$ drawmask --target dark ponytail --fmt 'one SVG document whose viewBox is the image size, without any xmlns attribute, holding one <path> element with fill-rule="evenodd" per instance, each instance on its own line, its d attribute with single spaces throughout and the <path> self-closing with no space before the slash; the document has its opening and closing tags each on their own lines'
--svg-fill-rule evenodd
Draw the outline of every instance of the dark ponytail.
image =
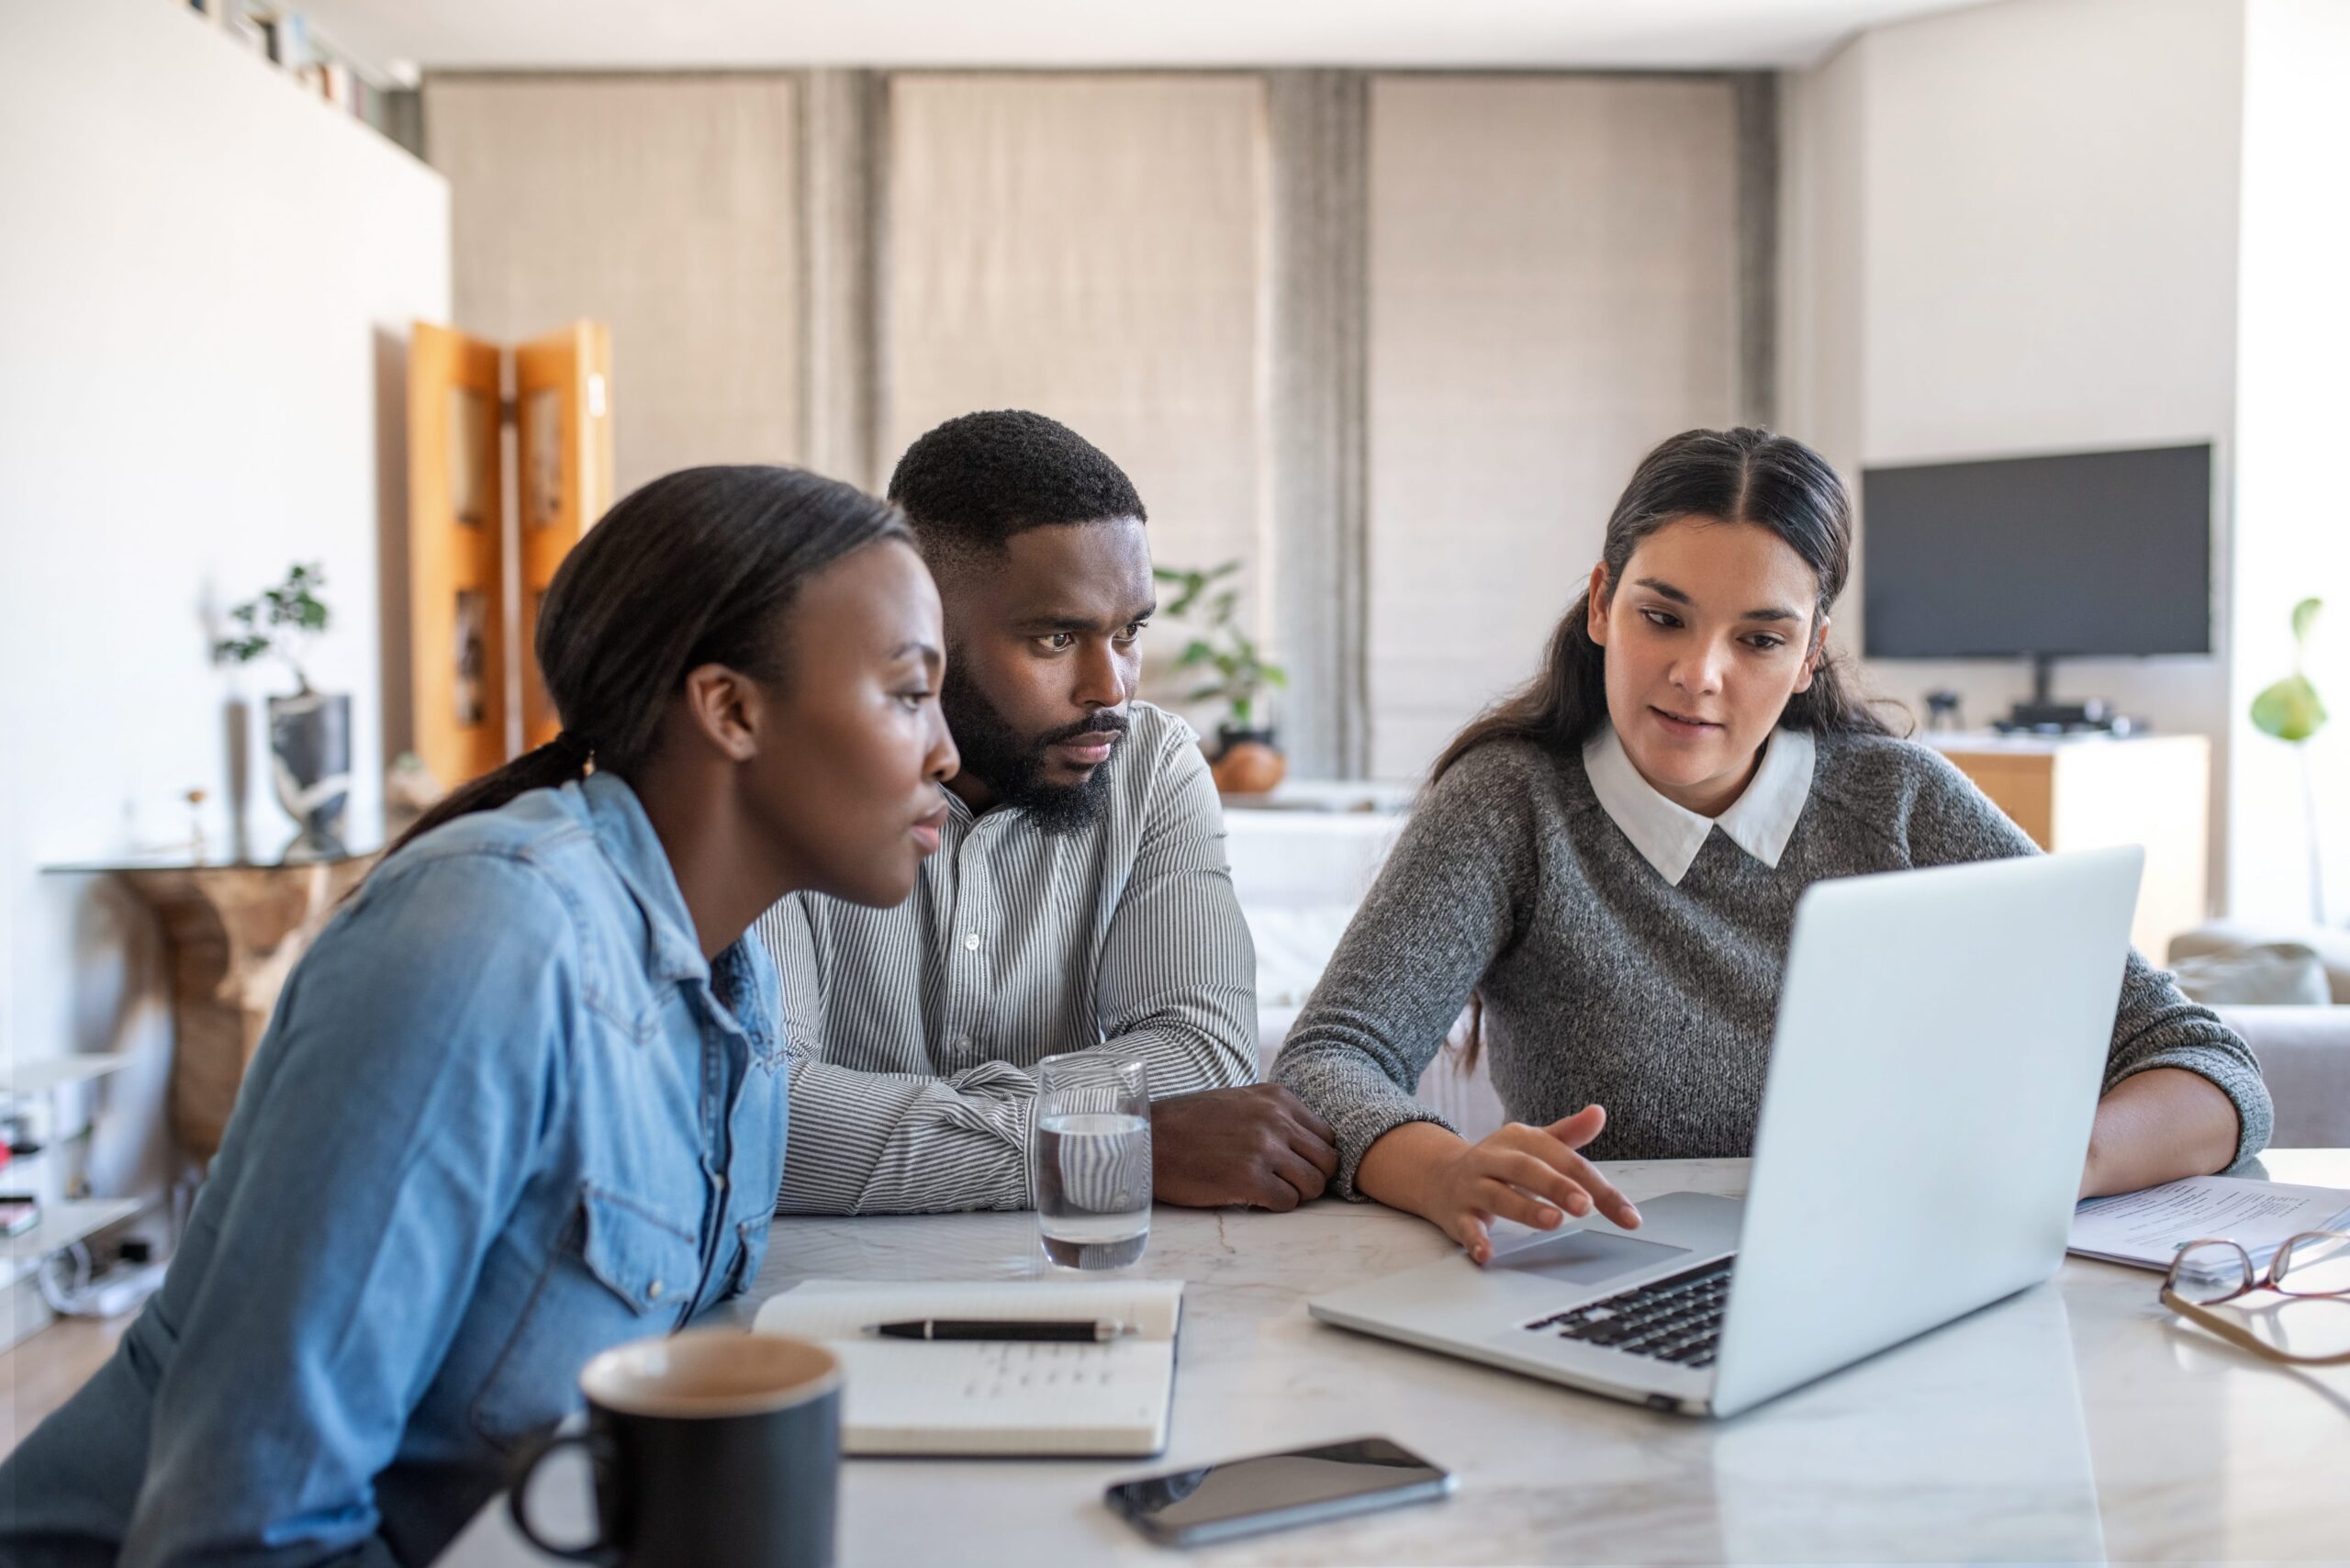
<svg viewBox="0 0 2350 1568">
<path fill-rule="evenodd" d="M 1802 442 L 1756 428 L 1686 431 L 1662 442 L 1641 461 L 1610 516 L 1602 547 L 1606 589 L 1612 594 L 1639 543 L 1682 517 L 1742 522 L 1766 528 L 1797 553 L 1819 583 L 1815 616 L 1823 618 L 1848 581 L 1852 560 L 1852 521 L 1850 494 L 1829 463 Z M 1589 590 L 1577 596 L 1552 635 L 1541 666 L 1533 680 L 1476 718 L 1449 744 L 1430 771 L 1432 783 L 1469 752 L 1492 740 L 1526 739 L 1561 757 L 1579 749 L 1606 721 L 1604 649 L 1588 635 Z M 1791 698 L 1778 725 L 1819 734 L 1890 734 L 1836 658 L 1823 651 L 1808 689 Z"/>
<path fill-rule="evenodd" d="M 456 790 L 399 838 L 389 853 L 459 816 L 498 808 L 531 790 L 560 786 L 596 769 L 632 779 L 649 757 L 665 711 L 692 668 L 720 663 L 767 685 L 780 679 L 786 655 L 783 613 L 803 584 L 832 563 L 880 540 L 912 541 L 895 509 L 845 484 L 789 466 L 727 465 L 687 469 L 653 480 L 619 501 L 566 556 L 547 591 L 536 630 L 535 655 L 564 730 L 554 740 Z"/>
</svg>

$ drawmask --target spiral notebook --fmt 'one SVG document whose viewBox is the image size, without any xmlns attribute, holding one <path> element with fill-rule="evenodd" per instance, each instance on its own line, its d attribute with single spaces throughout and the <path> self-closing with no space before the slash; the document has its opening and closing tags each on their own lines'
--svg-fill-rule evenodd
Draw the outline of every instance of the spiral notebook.
<svg viewBox="0 0 2350 1568">
<path fill-rule="evenodd" d="M 755 1330 L 821 1341 L 840 1358 L 845 1372 L 843 1449 L 850 1454 L 1138 1456 L 1158 1454 L 1168 1442 L 1181 1282 L 1117 1281 L 883 1283 L 817 1279 L 768 1299 L 755 1315 Z M 1116 1321 L 1134 1325 L 1136 1336 L 1104 1344 L 1021 1341 L 929 1342 L 877 1338 L 862 1329 L 878 1322 L 945 1317 Z"/>
</svg>

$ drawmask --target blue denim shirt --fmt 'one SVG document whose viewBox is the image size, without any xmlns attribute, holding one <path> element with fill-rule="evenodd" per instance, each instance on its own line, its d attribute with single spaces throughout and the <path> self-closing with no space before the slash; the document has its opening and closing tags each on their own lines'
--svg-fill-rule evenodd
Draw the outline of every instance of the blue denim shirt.
<svg viewBox="0 0 2350 1568">
<path fill-rule="evenodd" d="M 289 980 L 167 1279 L 101 1372 L 0 1467 L 0 1561 L 10 1564 L 425 1563 L 500 1485 L 514 1450 L 576 1407 L 581 1363 L 615 1342 L 676 1329 L 753 1278 L 783 1169 L 787 1092 L 776 971 L 755 935 L 705 962 L 664 851 L 632 790 L 601 773 L 451 823 L 387 860 L 327 928 Z"/>
</svg>

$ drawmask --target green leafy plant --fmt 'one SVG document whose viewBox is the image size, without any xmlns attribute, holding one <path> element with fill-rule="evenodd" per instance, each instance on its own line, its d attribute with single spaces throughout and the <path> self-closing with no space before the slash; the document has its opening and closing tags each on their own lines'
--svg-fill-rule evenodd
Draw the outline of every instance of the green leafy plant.
<svg viewBox="0 0 2350 1568">
<path fill-rule="evenodd" d="M 1163 609 L 1171 620 L 1198 619 L 1203 631 L 1187 643 L 1175 660 L 1176 668 L 1196 672 L 1199 684 L 1185 696 L 1191 701 L 1219 700 L 1226 703 L 1229 727 L 1243 730 L 1257 728 L 1257 705 L 1267 689 L 1285 688 L 1289 680 L 1282 667 L 1265 659 L 1257 643 L 1237 623 L 1239 561 L 1229 561 L 1207 569 L 1155 567 L 1156 579 L 1173 588 L 1175 596 Z"/>
<path fill-rule="evenodd" d="M 2323 924 L 2326 911 L 2317 799 L 2307 743 L 2324 727 L 2330 715 L 2303 668 L 2309 640 L 2322 610 L 2322 599 L 2311 598 L 2300 601 L 2290 613 L 2296 650 L 2292 673 L 2264 689 L 2254 699 L 2249 711 L 2253 724 L 2264 734 L 2295 745 L 2301 774 L 2309 836 L 2313 913 L 2319 924 Z"/>
<path fill-rule="evenodd" d="M 293 564 L 282 584 L 264 588 L 258 596 L 229 609 L 227 619 L 241 630 L 214 642 L 213 657 L 217 663 L 242 665 L 273 654 L 282 660 L 297 678 L 299 695 L 313 690 L 300 659 L 313 638 L 327 629 L 331 612 L 317 595 L 327 584 L 319 565 Z"/>
</svg>

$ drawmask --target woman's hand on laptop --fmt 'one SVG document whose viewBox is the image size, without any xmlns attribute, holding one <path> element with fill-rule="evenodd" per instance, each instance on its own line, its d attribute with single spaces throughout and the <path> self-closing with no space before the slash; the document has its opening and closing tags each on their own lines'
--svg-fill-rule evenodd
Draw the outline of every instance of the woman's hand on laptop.
<svg viewBox="0 0 2350 1568">
<path fill-rule="evenodd" d="M 1492 1257 L 1490 1225 L 1496 1218 L 1513 1219 L 1538 1229 L 1553 1229 L 1569 1218 L 1597 1213 L 1626 1229 L 1640 1224 L 1638 1209 L 1576 1150 L 1595 1138 L 1606 1124 L 1606 1111 L 1595 1104 L 1544 1127 L 1513 1123 L 1472 1145 L 1431 1122 L 1408 1123 L 1383 1135 L 1366 1151 L 1357 1174 L 1357 1188 L 1383 1203 L 1420 1214 L 1453 1238 L 1481 1266 Z"/>
</svg>

